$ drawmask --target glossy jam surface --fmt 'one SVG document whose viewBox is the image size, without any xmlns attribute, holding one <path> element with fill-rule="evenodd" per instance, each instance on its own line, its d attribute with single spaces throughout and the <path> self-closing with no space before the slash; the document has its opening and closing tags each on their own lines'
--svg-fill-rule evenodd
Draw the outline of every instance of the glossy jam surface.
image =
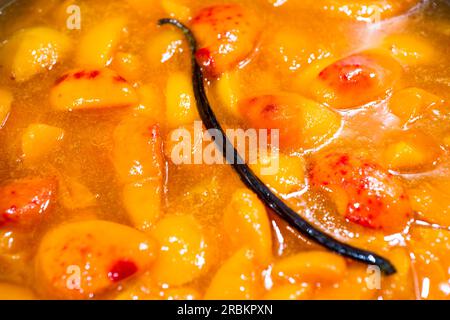
<svg viewBox="0 0 450 320">
<path fill-rule="evenodd" d="M 0 12 L 0 299 L 370 299 L 448 299 L 450 291 L 450 7 L 444 1 L 348 0 L 301 1 L 245 0 L 98 0 L 38 0 L 16 2 Z M 224 128 L 280 130 L 278 170 L 259 178 L 305 219 L 340 241 L 381 254 L 395 264 L 397 274 L 382 276 L 377 268 L 347 260 L 310 242 L 270 211 L 225 164 L 179 164 L 174 157 L 178 133 L 194 133 L 194 122 L 199 120 L 192 88 L 189 49 L 182 33 L 171 26 L 157 26 L 159 18 L 175 17 L 191 28 L 200 44 L 195 56 L 205 75 L 208 97 Z M 257 173 L 274 161 L 274 154 L 258 154 L 258 161 L 250 166 Z M 200 133 L 187 148 L 189 157 L 205 144 Z"/>
</svg>

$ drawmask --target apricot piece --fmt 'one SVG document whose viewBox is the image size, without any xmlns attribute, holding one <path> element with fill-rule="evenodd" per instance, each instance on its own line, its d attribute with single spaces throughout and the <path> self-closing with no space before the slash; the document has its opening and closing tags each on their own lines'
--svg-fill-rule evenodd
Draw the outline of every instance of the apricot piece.
<svg viewBox="0 0 450 320">
<path fill-rule="evenodd" d="M 411 205 L 413 209 L 421 219 L 433 224 L 437 224 L 446 227 L 450 227 L 450 180 L 446 179 L 437 179 L 433 181 L 424 181 L 415 187 L 409 190 L 408 193 L 410 197 Z"/>
<path fill-rule="evenodd" d="M 313 149 L 321 146 L 329 141 L 334 137 L 341 127 L 341 116 L 335 112 L 322 105 L 298 95 L 284 93 L 282 94 L 258 96 L 240 101 L 239 106 L 239 111 L 249 127 L 259 129 L 268 129 L 270 134 L 272 130 L 279 130 L 279 144 L 281 148 L 286 149 L 294 148 Z"/>
<path fill-rule="evenodd" d="M 357 266 L 353 266 L 348 268 L 342 279 L 334 283 L 326 283 L 316 290 L 314 298 L 318 300 L 367 300 L 376 299 L 382 284 L 382 274 L 375 269 L 371 270 L 371 266 L 365 266 L 361 267 Z"/>
<path fill-rule="evenodd" d="M 28 126 L 22 136 L 22 157 L 29 162 L 35 162 L 51 155 L 62 143 L 66 132 L 63 129 L 41 123 L 36 123 Z"/>
<path fill-rule="evenodd" d="M 136 55 L 129 53 L 121 52 L 117 52 L 114 56 L 111 67 L 114 70 L 120 75 L 126 79 L 130 81 L 134 81 L 139 79 L 141 75 L 142 70 L 142 66 L 139 59 Z"/>
<path fill-rule="evenodd" d="M 206 272 L 209 265 L 209 243 L 201 226 L 193 216 L 169 216 L 158 222 L 152 234 L 159 243 L 160 249 L 158 258 L 152 269 L 152 274 L 155 280 L 160 284 L 165 284 L 178 286 L 191 282 Z"/>
<path fill-rule="evenodd" d="M 158 90 L 154 85 L 150 84 L 143 84 L 137 89 L 137 93 L 139 98 L 139 103 L 135 110 L 136 115 L 154 119 L 156 121 L 160 121 L 165 118 L 165 112 L 166 107 L 164 103 L 164 97 L 161 96 Z"/>
<path fill-rule="evenodd" d="M 3 89 L 0 88 L 0 128 L 1 130 L 6 123 L 11 111 L 11 107 L 13 100 L 13 96 L 11 92 L 7 90 Z"/>
<path fill-rule="evenodd" d="M 411 123 L 417 120 L 426 110 L 443 103 L 443 100 L 439 97 L 420 88 L 411 87 L 409 88 L 403 89 L 394 93 L 388 103 L 389 108 L 393 114 L 400 118 L 403 124 Z"/>
<path fill-rule="evenodd" d="M 314 294 L 312 286 L 306 284 L 302 285 L 291 284 L 289 285 L 285 285 L 273 288 L 264 296 L 263 300 L 308 300 L 312 299 Z"/>
<path fill-rule="evenodd" d="M 191 17 L 191 12 L 190 7 L 186 5 L 186 1 L 174 0 L 161 0 L 161 5 L 165 12 L 170 16 L 178 19 L 181 21 L 188 21 Z"/>
<path fill-rule="evenodd" d="M 262 270 L 256 261 L 253 251 L 246 248 L 242 248 L 237 252 L 224 263 L 214 276 L 205 294 L 204 299 L 207 300 L 253 300 L 261 298 L 264 292 L 263 281 L 261 274 Z"/>
<path fill-rule="evenodd" d="M 402 184 L 397 178 L 373 161 L 358 156 L 345 153 L 332 152 L 323 154 L 316 159 L 310 171 L 310 181 L 312 186 L 323 190 L 329 193 L 333 199 L 342 195 L 348 200 L 344 216 L 350 221 L 368 228 L 379 229 L 388 232 L 395 232 L 402 231 L 413 216 L 408 196 Z"/>
<path fill-rule="evenodd" d="M 153 119 L 144 117 L 130 117 L 125 119 L 116 127 L 113 137 L 113 148 L 112 153 L 113 163 L 120 180 L 124 183 L 131 183 L 140 182 L 146 179 L 156 179 L 162 181 L 163 160 L 162 141 L 159 125 Z"/>
<path fill-rule="evenodd" d="M 89 68 L 102 68 L 108 65 L 112 62 L 112 58 L 122 37 L 127 23 L 126 19 L 120 17 L 118 18 L 110 18 L 95 26 L 83 35 L 78 46 L 77 57 L 76 59 L 79 65 Z"/>
<path fill-rule="evenodd" d="M 129 107 L 138 103 L 138 97 L 132 86 L 123 78 L 115 72 L 109 69 L 83 70 L 82 69 L 72 71 L 62 76 L 55 84 L 50 93 L 50 102 L 53 108 L 60 111 L 86 110 L 97 109 L 125 107 Z"/>
<path fill-rule="evenodd" d="M 0 227 L 9 226 L 15 228 L 29 230 L 37 227 L 40 222 L 47 216 L 50 210 L 55 203 L 58 186 L 57 181 L 53 178 L 26 178 L 9 182 L 0 187 Z"/>
<path fill-rule="evenodd" d="M 394 248 L 388 253 L 385 254 L 395 266 L 397 271 L 395 274 L 386 278 L 382 282 L 382 294 L 385 299 L 415 299 L 414 290 L 414 285 L 412 272 L 411 265 L 411 260 L 409 254 L 405 248 Z"/>
<path fill-rule="evenodd" d="M 161 298 L 160 293 L 161 289 L 155 282 L 152 277 L 151 273 L 148 271 L 143 274 L 138 276 L 132 281 L 127 282 L 121 290 L 119 294 L 115 295 L 114 299 L 123 301 L 130 300 L 135 300 L 133 301 L 142 300 L 160 300 Z"/>
<path fill-rule="evenodd" d="M 176 30 L 172 28 L 166 28 L 160 30 L 150 39 L 146 49 L 146 56 L 149 63 L 153 66 L 159 66 L 157 65 L 168 63 L 173 60 L 178 56 L 185 51 L 185 41 L 182 34 Z"/>
<path fill-rule="evenodd" d="M 411 171 L 416 171 L 419 169 L 424 169 L 432 167 L 434 162 L 437 160 L 439 153 L 439 146 L 429 137 L 421 133 L 415 132 L 402 132 L 396 137 L 392 137 L 385 148 L 382 155 L 383 160 L 387 167 L 394 170 L 402 172 Z"/>
<path fill-rule="evenodd" d="M 198 113 L 196 107 L 196 103 L 192 87 L 191 79 L 186 73 L 178 72 L 170 75 L 167 82 L 166 89 L 166 118 L 168 127 L 172 129 L 180 126 L 194 122 L 198 117 Z"/>
<path fill-rule="evenodd" d="M 199 42 L 199 48 L 196 53 L 196 57 L 198 62 L 204 69 L 207 75 L 211 77 L 217 77 L 222 73 L 230 70 L 249 57 L 255 49 L 261 30 L 261 26 L 256 14 L 239 4 L 224 4 L 208 7 L 203 9 L 192 19 L 191 28 Z"/>
<path fill-rule="evenodd" d="M 162 186 L 161 179 L 149 179 L 125 185 L 123 191 L 123 201 L 125 209 L 129 216 L 134 227 L 142 231 L 148 231 L 156 222 L 160 214 L 162 203 L 161 205 Z"/>
<path fill-rule="evenodd" d="M 412 266 L 413 272 L 417 285 L 418 299 L 431 300 L 446 300 L 450 297 L 448 287 L 450 277 L 448 272 L 448 268 L 450 261 L 448 254 L 450 247 L 449 245 L 450 241 L 449 231 L 442 229 L 435 229 L 427 227 L 417 227 L 412 230 L 411 234 L 411 238 L 408 245 L 412 253 Z"/>
<path fill-rule="evenodd" d="M 241 117 L 238 109 L 238 102 L 242 94 L 241 89 L 241 85 L 240 78 L 237 72 L 230 71 L 223 73 L 219 79 L 215 82 L 214 87 L 216 93 L 221 103 L 230 114 L 236 117 Z"/>
<path fill-rule="evenodd" d="M 96 196 L 89 189 L 89 188 L 74 178 L 65 177 L 60 182 L 60 199 L 63 206 L 68 209 L 71 210 L 88 208 L 96 205 Z"/>
<path fill-rule="evenodd" d="M 306 165 L 304 159 L 298 156 L 289 156 L 282 153 L 275 154 L 271 152 L 264 155 L 260 154 L 256 163 L 250 165 L 251 168 L 267 186 L 279 194 L 288 195 L 294 192 L 301 191 L 306 185 L 305 175 L 306 171 Z"/>
<path fill-rule="evenodd" d="M 312 283 L 332 283 L 341 280 L 345 275 L 347 268 L 345 259 L 335 254 L 318 251 L 310 251 L 308 252 L 302 252 L 283 259 L 275 263 L 272 270 L 273 275 L 280 280 L 283 279 L 288 281 L 292 279 L 296 281 Z"/>
<path fill-rule="evenodd" d="M 424 145 L 417 144 L 410 141 L 399 141 L 388 146 L 384 152 L 383 156 L 386 162 L 390 168 L 397 170 L 412 168 L 422 166 L 427 163 L 431 160 Z"/>
<path fill-rule="evenodd" d="M 71 48 L 71 41 L 67 36 L 55 30 L 45 27 L 35 27 L 17 31 L 4 45 L 0 51 L 0 65 L 8 71 L 13 79 L 20 82 L 29 80 L 37 74 L 52 70 L 55 65 L 66 58 Z"/>
<path fill-rule="evenodd" d="M 402 68 L 396 60 L 380 51 L 365 51 L 365 52 L 354 54 L 334 62 L 322 69 L 317 70 L 313 65 L 296 80 L 296 85 L 309 96 L 315 100 L 337 109 L 347 109 L 360 107 L 370 102 L 376 101 L 385 97 L 389 91 L 393 89 L 402 72 Z"/>
<path fill-rule="evenodd" d="M 30 289 L 23 287 L 7 283 L 0 283 L 0 300 L 4 301 L 7 300 L 37 300 L 37 298 L 33 292 Z"/>
<path fill-rule="evenodd" d="M 383 40 L 382 46 L 391 52 L 392 56 L 403 64 L 403 65 L 410 66 L 421 64 L 431 63 L 435 61 L 435 50 L 431 44 L 419 36 L 411 34 L 393 34 L 395 35 L 390 35 Z"/>
<path fill-rule="evenodd" d="M 285 30 L 280 30 L 272 37 L 270 37 L 270 41 L 267 45 L 267 50 L 271 65 L 273 62 L 277 68 L 284 74 L 288 75 L 301 69 L 315 61 L 330 57 L 331 53 L 325 49 L 318 46 L 314 40 L 302 34 L 296 32 Z"/>
<path fill-rule="evenodd" d="M 136 230 L 120 224 L 98 220 L 94 220 L 65 224 L 58 227 L 47 233 L 42 240 L 35 259 L 36 277 L 43 294 L 50 297 L 68 299 L 81 299 L 94 298 L 113 288 L 119 283 L 148 269 L 154 261 L 156 252 L 156 245 L 153 240 L 144 234 Z"/>
<path fill-rule="evenodd" d="M 264 204 L 260 201 L 258 197 L 250 191 L 246 189 L 241 189 L 234 192 L 231 201 L 226 207 L 223 219 L 224 223 L 224 228 L 235 247 L 240 247 L 246 245 L 255 252 L 256 258 L 263 264 L 268 264 L 272 258 L 272 237 L 270 223 Z"/>
<path fill-rule="evenodd" d="M 127 3 L 137 12 L 141 14 L 145 14 L 146 15 L 151 13 L 160 6 L 159 0 L 126 0 Z"/>
</svg>

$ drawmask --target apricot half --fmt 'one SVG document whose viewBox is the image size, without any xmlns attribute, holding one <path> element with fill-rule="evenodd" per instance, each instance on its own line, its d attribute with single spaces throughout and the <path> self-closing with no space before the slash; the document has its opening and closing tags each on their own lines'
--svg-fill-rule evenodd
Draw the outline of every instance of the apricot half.
<svg viewBox="0 0 450 320">
<path fill-rule="evenodd" d="M 390 56 L 381 51 L 368 51 L 360 53 L 354 54 L 332 63 L 322 69 L 318 69 L 317 66 L 312 66 L 296 79 L 296 86 L 303 92 L 315 100 L 337 109 L 347 109 L 360 107 L 368 103 L 383 99 L 389 91 L 393 89 L 400 77 L 402 72 L 402 68 L 399 63 Z"/>
<path fill-rule="evenodd" d="M 259 129 L 278 130 L 279 134 L 279 147 L 286 149 L 298 148 L 307 149 L 311 149 L 319 147 L 327 142 L 334 137 L 341 127 L 341 116 L 328 108 L 318 103 L 295 94 L 282 93 L 259 96 L 250 98 L 240 101 L 238 108 L 244 119 L 249 127 Z"/>
<path fill-rule="evenodd" d="M 199 48 L 196 53 L 197 60 L 204 69 L 207 75 L 214 77 L 218 76 L 223 72 L 228 71 L 247 58 L 255 48 L 261 29 L 260 23 L 257 18 L 257 15 L 245 7 L 239 4 L 225 4 L 223 5 L 216 5 L 202 9 L 192 20 L 191 27 L 199 43 Z"/>
<path fill-rule="evenodd" d="M 36 256 L 36 276 L 43 294 L 50 297 L 68 299 L 84 299 L 93 298 L 113 288 L 120 282 L 148 269 L 154 261 L 156 252 L 156 243 L 146 235 L 132 228 L 111 222 L 96 220 L 65 224 L 54 229 L 47 233 L 42 240 Z"/>
</svg>

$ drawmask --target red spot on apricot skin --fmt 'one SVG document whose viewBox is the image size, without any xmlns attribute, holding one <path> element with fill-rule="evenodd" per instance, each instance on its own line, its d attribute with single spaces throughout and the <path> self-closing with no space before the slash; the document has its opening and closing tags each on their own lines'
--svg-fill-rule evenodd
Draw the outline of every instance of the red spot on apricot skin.
<svg viewBox="0 0 450 320">
<path fill-rule="evenodd" d="M 149 130 L 151 134 L 151 138 L 154 140 L 158 139 L 160 136 L 160 129 L 159 124 L 156 124 L 154 125 L 149 128 Z"/>
<path fill-rule="evenodd" d="M 363 56 L 352 56 L 347 58 L 329 66 L 319 73 L 319 78 L 324 82 L 340 91 L 347 91 L 357 87 L 360 90 L 364 90 L 364 88 L 369 88 L 375 84 L 377 80 L 375 77 L 378 73 L 376 69 L 370 67 L 376 63 L 372 60 Z"/>
<path fill-rule="evenodd" d="M 82 256 L 86 256 L 91 252 L 91 248 L 86 246 L 81 246 L 83 247 L 80 247 L 79 251 Z"/>
<path fill-rule="evenodd" d="M 279 109 L 277 105 L 275 104 L 269 104 L 265 106 L 262 111 L 262 114 L 271 114 L 275 113 Z"/>
<path fill-rule="evenodd" d="M 74 73 L 68 73 L 62 76 L 58 79 L 56 80 L 55 85 L 58 85 L 66 80 L 70 77 L 74 77 L 73 78 L 78 80 L 83 79 L 88 79 L 88 80 L 97 78 L 101 73 L 101 71 L 99 70 L 92 70 L 90 71 L 82 70 Z"/>
<path fill-rule="evenodd" d="M 91 71 L 89 75 L 89 79 L 94 79 L 100 75 L 100 71 L 98 70 L 93 70 L 95 71 Z"/>
<path fill-rule="evenodd" d="M 196 51 L 196 58 L 199 64 L 200 65 L 210 74 L 215 67 L 215 63 L 213 58 L 209 49 L 205 48 L 202 48 Z"/>
<path fill-rule="evenodd" d="M 138 267 L 137 266 L 134 262 L 127 260 L 119 260 L 113 265 L 108 273 L 108 278 L 113 282 L 118 282 L 123 280 L 133 275 L 138 271 Z"/>
<path fill-rule="evenodd" d="M 74 72 L 73 77 L 76 79 L 80 79 L 85 76 L 86 72 L 85 74 L 85 71 L 80 71 L 75 73 Z"/>
<path fill-rule="evenodd" d="M 380 51 L 371 50 L 362 52 L 345 57 L 325 67 L 310 84 L 310 91 L 313 97 L 318 101 L 326 104 L 333 108 L 341 109 L 356 108 L 361 107 L 370 102 L 376 101 L 386 96 L 389 90 L 393 89 L 400 78 L 403 71 L 402 66 L 390 56 Z"/>
<path fill-rule="evenodd" d="M 66 80 L 69 76 L 70 75 L 66 74 L 62 76 L 56 80 L 55 85 L 58 85 Z"/>
<path fill-rule="evenodd" d="M 123 83 L 126 82 L 127 82 L 126 79 L 119 75 L 118 75 L 113 78 L 114 80 L 114 81 Z"/>
</svg>

